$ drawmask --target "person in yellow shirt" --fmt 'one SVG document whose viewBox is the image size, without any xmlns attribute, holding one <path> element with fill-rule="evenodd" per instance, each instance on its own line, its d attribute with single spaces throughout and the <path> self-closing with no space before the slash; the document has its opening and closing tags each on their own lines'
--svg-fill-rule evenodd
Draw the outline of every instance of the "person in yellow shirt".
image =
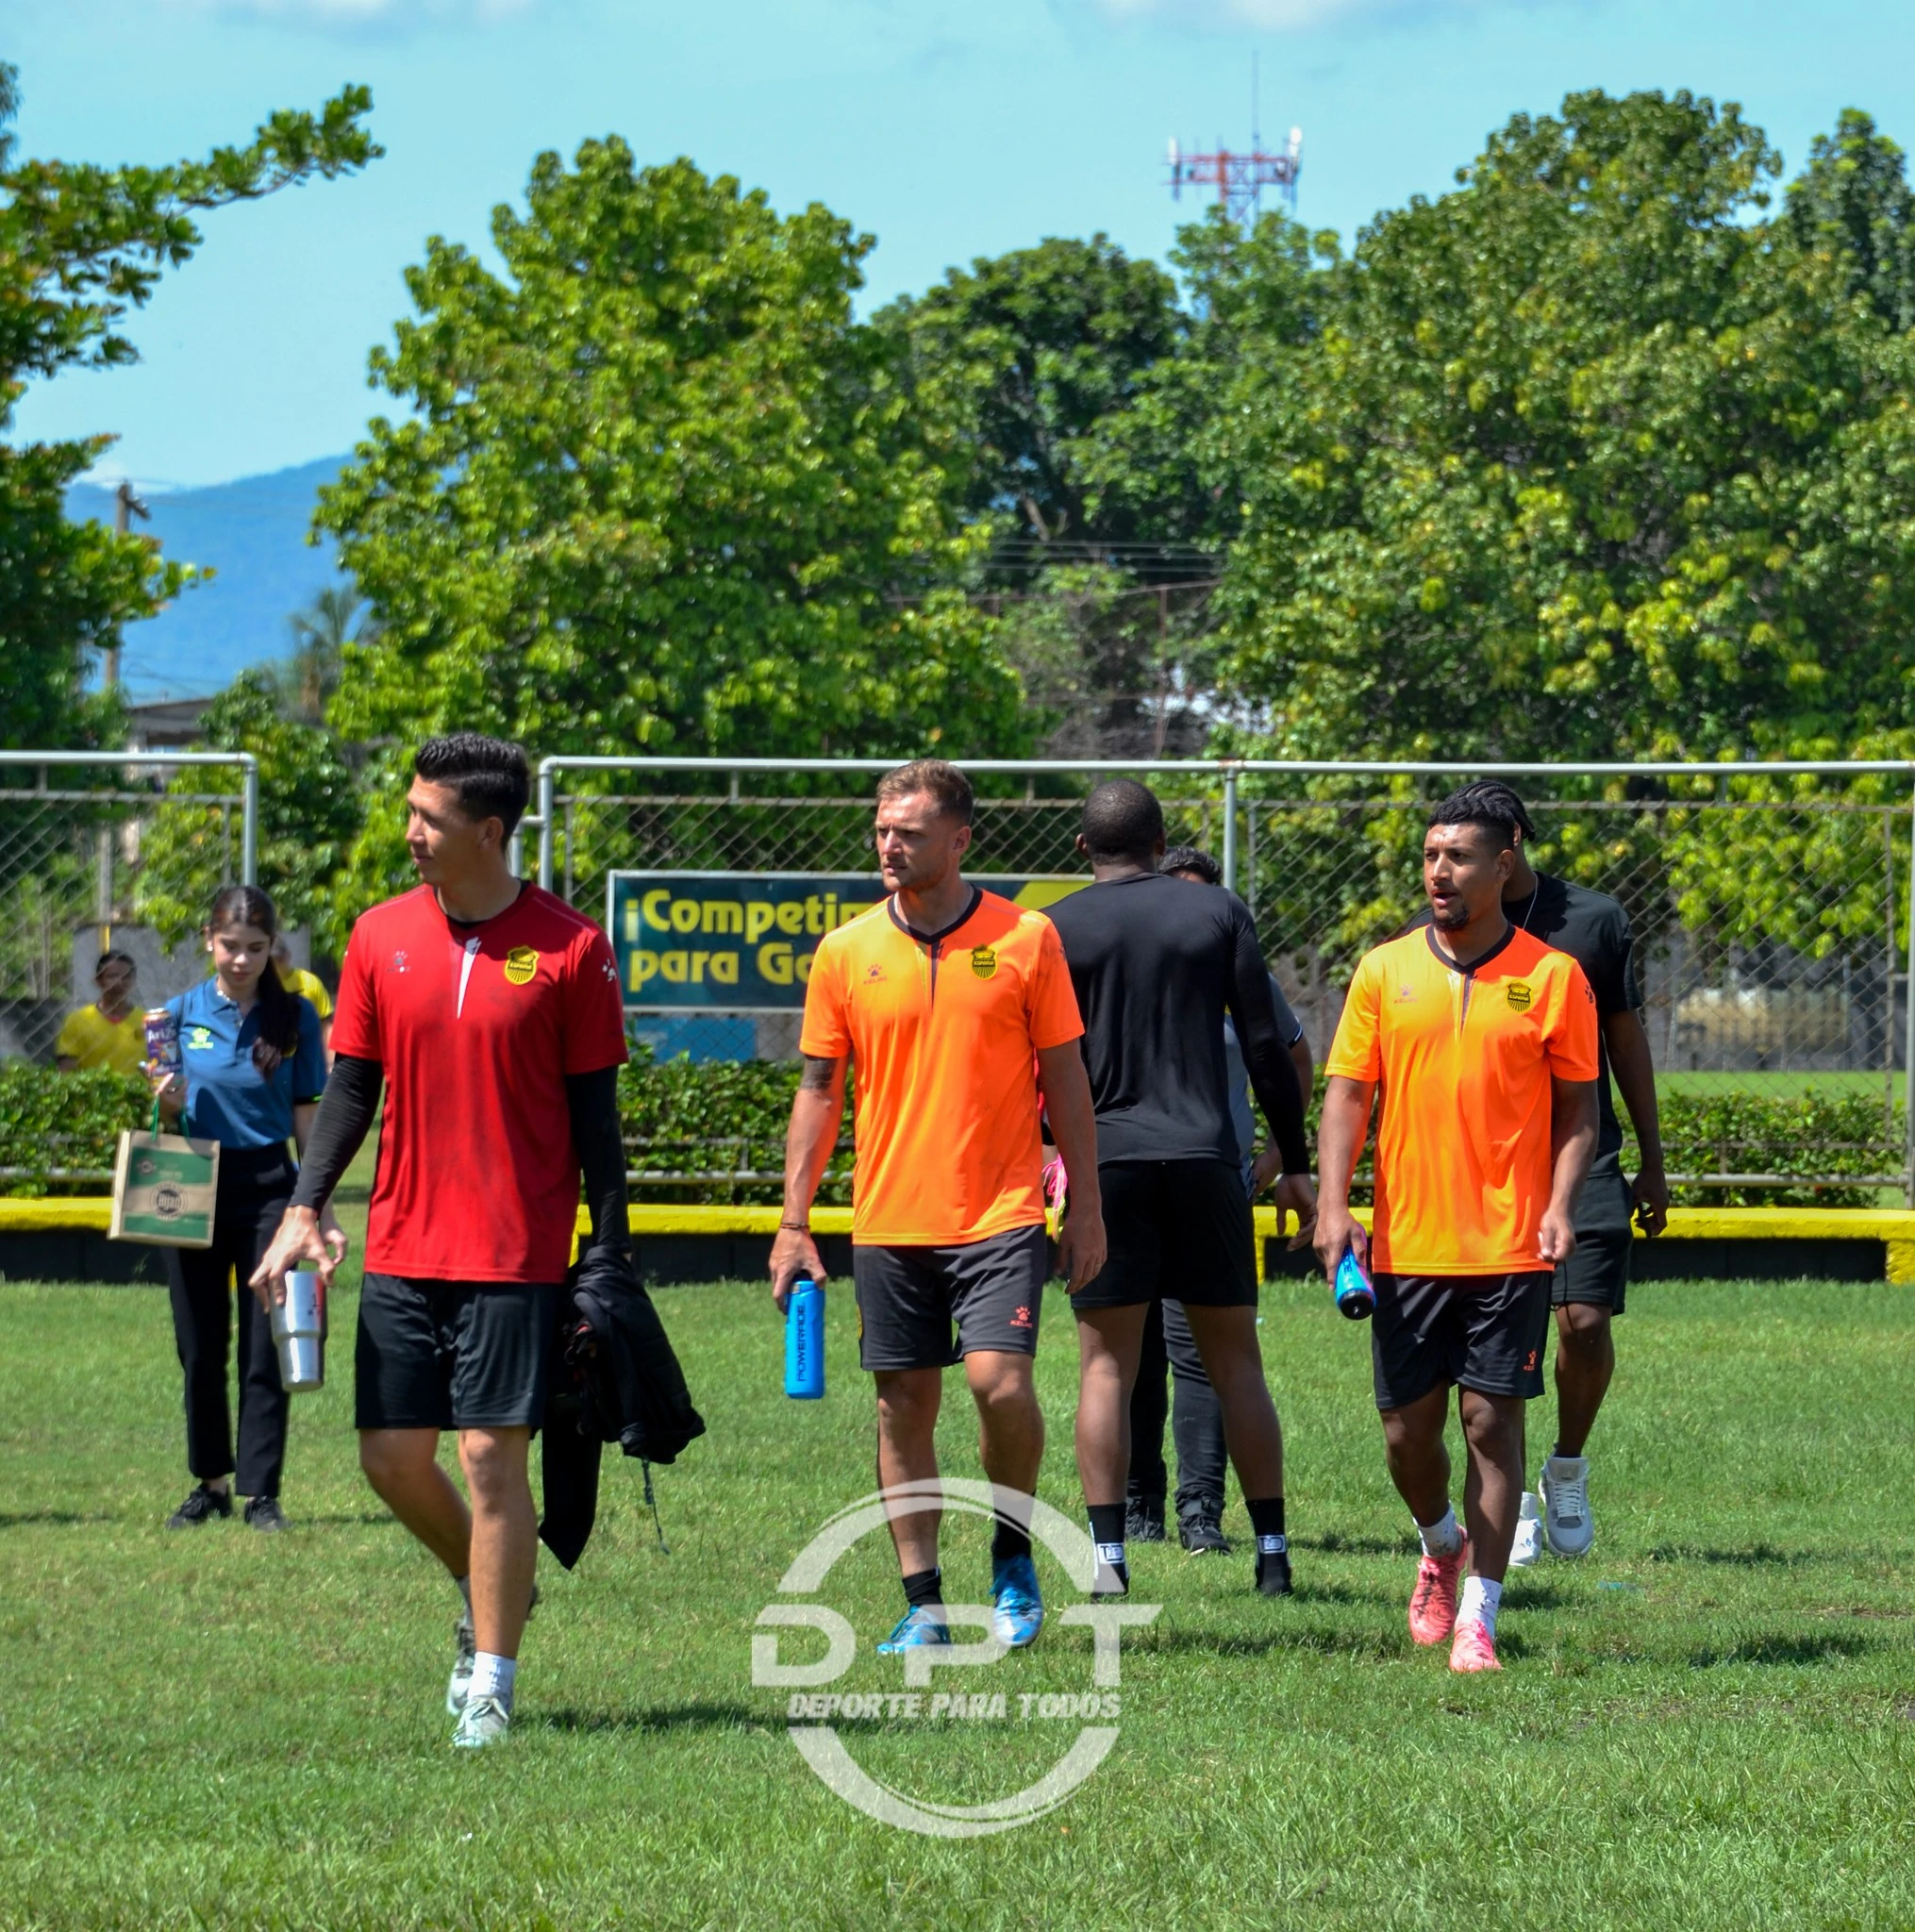
<svg viewBox="0 0 1915 1932">
<path fill-rule="evenodd" d="M 280 980 L 288 991 L 304 997 L 312 1005 L 319 1018 L 326 1067 L 330 1069 L 333 1058 L 331 1041 L 333 1023 L 333 1002 L 323 982 L 313 973 L 292 964 L 290 945 L 283 933 L 275 939 L 272 957 Z"/>
<path fill-rule="evenodd" d="M 125 952 L 108 951 L 101 955 L 93 975 L 98 991 L 97 1001 L 68 1015 L 54 1044 L 57 1068 L 64 1073 L 106 1067 L 121 1073 L 137 1074 L 145 1057 L 142 1013 L 134 1005 L 135 963 Z"/>
</svg>

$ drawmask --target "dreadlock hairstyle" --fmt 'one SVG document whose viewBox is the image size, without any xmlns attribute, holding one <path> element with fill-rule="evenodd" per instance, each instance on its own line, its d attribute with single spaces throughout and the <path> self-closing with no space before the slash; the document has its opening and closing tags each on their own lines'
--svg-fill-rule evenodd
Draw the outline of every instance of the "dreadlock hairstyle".
<svg viewBox="0 0 1915 1932">
<path fill-rule="evenodd" d="M 257 998 L 260 1018 L 259 1031 L 253 1047 L 253 1058 L 261 1073 L 269 1075 L 282 1058 L 297 1049 L 299 1029 L 298 997 L 284 986 L 270 952 L 258 978 Z M 208 933 L 234 926 L 252 925 L 272 941 L 278 933 L 276 909 L 269 896 L 258 887 L 227 886 L 215 894 L 205 924 Z"/>
<path fill-rule="evenodd" d="M 1489 829 L 1507 846 L 1515 846 L 1519 832 L 1524 843 L 1534 843 L 1538 835 L 1522 800 L 1505 781 L 1484 778 L 1457 790 L 1431 809 L 1428 825 L 1477 824 Z"/>
</svg>

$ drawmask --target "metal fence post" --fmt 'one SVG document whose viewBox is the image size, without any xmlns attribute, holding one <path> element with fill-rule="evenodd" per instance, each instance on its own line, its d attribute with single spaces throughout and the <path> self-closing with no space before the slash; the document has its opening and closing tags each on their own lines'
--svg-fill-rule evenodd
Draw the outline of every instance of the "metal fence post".
<svg viewBox="0 0 1915 1932">
<path fill-rule="evenodd" d="M 253 754 L 238 754 L 237 758 L 242 772 L 242 819 L 240 883 L 249 887 L 258 885 L 259 788 L 258 759 Z"/>
<path fill-rule="evenodd" d="M 1238 852 L 1237 796 L 1238 776 L 1236 766 L 1225 766 L 1224 774 L 1223 835 L 1221 862 L 1224 888 L 1232 891 L 1236 891 Z"/>
<path fill-rule="evenodd" d="M 556 759 L 547 758 L 541 761 L 538 774 L 538 789 L 540 818 L 539 836 L 539 885 L 548 892 L 552 890 L 555 873 L 554 857 L 554 813 Z"/>
</svg>

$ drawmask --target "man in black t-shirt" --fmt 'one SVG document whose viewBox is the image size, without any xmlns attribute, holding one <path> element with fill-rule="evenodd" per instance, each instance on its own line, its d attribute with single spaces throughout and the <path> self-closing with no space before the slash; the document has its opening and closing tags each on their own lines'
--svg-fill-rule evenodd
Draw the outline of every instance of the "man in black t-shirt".
<svg viewBox="0 0 1915 1932">
<path fill-rule="evenodd" d="M 1666 1226 L 1668 1203 L 1654 1074 L 1635 971 L 1633 933 L 1624 906 L 1608 896 L 1533 870 L 1525 853 L 1537 835 L 1521 799 L 1502 781 L 1485 779 L 1461 792 L 1517 827 L 1515 867 L 1505 888 L 1503 908 L 1510 922 L 1579 962 L 1593 992 L 1599 1018 L 1598 1151 L 1576 1204 L 1576 1252 L 1556 1271 L 1552 1291 L 1558 1341 L 1555 1371 L 1558 1418 L 1554 1452 L 1543 1463 L 1538 1493 L 1524 1491 L 1511 1563 L 1523 1568 L 1539 1560 L 1544 1541 L 1556 1555 L 1574 1557 L 1588 1552 L 1594 1533 L 1588 1497 L 1589 1457 L 1583 1453 L 1615 1368 L 1611 1318 L 1624 1311 L 1632 1244 L 1631 1217 L 1652 1238 Z M 1621 1170 L 1622 1131 L 1611 1093 L 1612 1074 L 1630 1115 L 1642 1161 L 1632 1185 Z"/>
<path fill-rule="evenodd" d="M 1168 1480 L 1163 1443 L 1166 1420 L 1171 1422 L 1177 1465 L 1178 1540 L 1186 1553 L 1230 1555 L 1231 1545 L 1222 1531 L 1227 1456 L 1222 1412 L 1196 1350 L 1180 1302 L 1167 1297 L 1147 1309 L 1139 1370 L 1130 1403 L 1131 1447 L 1126 1505 L 1126 1535 L 1128 1541 L 1164 1541 Z M 1273 1146 L 1253 1158 L 1255 1122 L 1247 1073 L 1234 1027 L 1224 1022 L 1226 1086 L 1245 1191 L 1253 1196 L 1280 1168 L 1280 1156 Z M 1307 1103 L 1314 1074 L 1308 1042 L 1274 974 L 1270 985 L 1279 1028 Z M 1167 875 L 1214 887 L 1224 882 L 1217 859 L 1194 847 L 1179 846 L 1164 853 L 1157 869 Z M 1174 1385 L 1174 1399 L 1166 1400 L 1166 1374 Z"/>
<path fill-rule="evenodd" d="M 1098 1165 L 1109 1254 L 1103 1271 L 1072 1296 L 1080 1338 L 1080 1395 L 1074 1440 L 1098 1560 L 1098 1591 L 1120 1594 L 1127 1586 L 1124 1530 L 1130 1402 L 1148 1307 L 1167 1295 L 1180 1302 L 1217 1398 L 1257 1545 L 1257 1590 L 1286 1595 L 1291 1585 L 1284 1520 L 1281 1435 L 1263 1373 L 1256 1328 L 1257 1285 L 1252 1218 L 1229 1108 L 1223 1026 L 1227 1008 L 1283 1170 L 1274 1199 L 1297 1213 L 1303 1236 L 1315 1224 L 1302 1097 L 1277 1023 L 1267 974 L 1247 908 L 1236 895 L 1157 873 L 1165 843 L 1161 807 L 1146 787 L 1121 779 L 1097 787 L 1086 803 L 1078 848 L 1091 862 L 1094 883 L 1047 908 L 1063 945 L 1085 1029 L 1083 1047 L 1096 1116 Z"/>
</svg>

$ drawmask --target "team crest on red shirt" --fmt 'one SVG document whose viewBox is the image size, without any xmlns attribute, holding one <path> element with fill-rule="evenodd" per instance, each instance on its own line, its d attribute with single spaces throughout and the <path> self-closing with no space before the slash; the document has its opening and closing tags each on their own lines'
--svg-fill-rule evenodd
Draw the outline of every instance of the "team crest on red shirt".
<svg viewBox="0 0 1915 1932">
<path fill-rule="evenodd" d="M 503 969 L 506 979 L 514 986 L 524 986 L 530 982 L 536 974 L 540 956 L 532 947 L 514 947 L 508 953 Z"/>
</svg>

